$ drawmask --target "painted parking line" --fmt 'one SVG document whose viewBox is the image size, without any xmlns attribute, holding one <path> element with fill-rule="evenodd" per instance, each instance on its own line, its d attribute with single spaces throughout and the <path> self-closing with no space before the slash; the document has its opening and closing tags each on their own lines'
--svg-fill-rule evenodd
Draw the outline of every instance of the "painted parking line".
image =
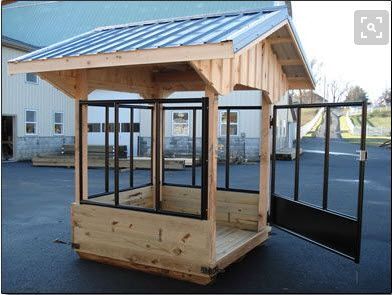
<svg viewBox="0 0 392 295">
<path fill-rule="evenodd" d="M 353 156 L 358 157 L 358 154 L 352 153 L 336 152 L 329 152 L 330 155 L 336 155 Z M 303 152 L 314 153 L 319 154 L 323 154 L 325 153 L 324 150 L 303 150 Z"/>
</svg>

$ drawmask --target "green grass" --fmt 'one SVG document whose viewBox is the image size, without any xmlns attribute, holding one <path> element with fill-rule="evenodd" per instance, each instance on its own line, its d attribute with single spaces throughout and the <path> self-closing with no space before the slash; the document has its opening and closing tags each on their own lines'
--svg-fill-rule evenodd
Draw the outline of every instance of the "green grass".
<svg viewBox="0 0 392 295">
<path fill-rule="evenodd" d="M 390 110 L 375 110 L 372 112 L 368 113 L 367 118 L 367 122 L 369 126 L 383 128 L 390 128 L 391 126 L 391 114 Z M 355 127 L 360 127 L 361 123 L 361 115 L 352 115 L 354 116 L 350 116 L 350 118 Z"/>
<path fill-rule="evenodd" d="M 341 132 L 341 137 L 351 143 L 359 144 L 360 142 L 360 136 L 358 135 L 351 134 L 347 123 L 347 119 L 344 115 L 339 117 L 340 130 Z M 367 135 L 366 138 L 366 143 L 367 145 L 378 146 L 385 142 L 386 141 L 391 139 L 391 137 L 379 136 L 371 136 Z M 353 121 L 352 119 L 354 126 L 355 125 L 354 120 Z M 351 118 L 355 116 L 353 116 L 349 118 L 353 119 Z"/>
</svg>

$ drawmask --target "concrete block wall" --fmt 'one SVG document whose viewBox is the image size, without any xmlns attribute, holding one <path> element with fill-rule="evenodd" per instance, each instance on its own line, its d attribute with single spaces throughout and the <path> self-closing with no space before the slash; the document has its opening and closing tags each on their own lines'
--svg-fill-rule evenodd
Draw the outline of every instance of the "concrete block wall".
<svg viewBox="0 0 392 295">
<path fill-rule="evenodd" d="M 16 137 L 16 143 L 15 160 L 31 160 L 35 156 L 39 155 L 52 154 L 60 153 L 62 145 L 67 144 L 74 144 L 74 136 L 50 136 L 46 137 L 34 136 L 27 136 L 23 137 Z"/>
</svg>

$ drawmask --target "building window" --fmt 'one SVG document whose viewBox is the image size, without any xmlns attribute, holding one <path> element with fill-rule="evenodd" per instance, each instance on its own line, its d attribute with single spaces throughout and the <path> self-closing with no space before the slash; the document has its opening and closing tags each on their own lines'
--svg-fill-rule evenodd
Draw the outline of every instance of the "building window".
<svg viewBox="0 0 392 295">
<path fill-rule="evenodd" d="M 26 82 L 34 84 L 38 84 L 38 76 L 36 74 L 30 73 L 26 73 L 26 74 L 25 78 Z"/>
<path fill-rule="evenodd" d="M 100 126 L 101 128 L 101 124 L 99 123 L 88 123 L 88 132 L 91 133 L 96 133 L 101 131 Z"/>
<path fill-rule="evenodd" d="M 175 136 L 188 136 L 189 134 L 189 113 L 187 112 L 173 112 L 172 115 L 172 135 Z"/>
<path fill-rule="evenodd" d="M 57 135 L 62 135 L 63 133 L 63 113 L 61 112 L 55 112 L 54 115 L 54 134 Z"/>
<path fill-rule="evenodd" d="M 130 131 L 130 125 L 132 124 L 128 123 L 121 123 L 121 132 L 125 133 L 129 133 Z M 140 132 L 140 123 L 133 123 L 133 132 L 138 133 L 136 132 Z"/>
<path fill-rule="evenodd" d="M 109 132 L 113 132 L 115 131 L 114 128 L 114 126 L 115 128 L 114 123 L 110 123 L 108 124 L 109 130 Z M 102 123 L 102 132 L 105 132 L 105 123 Z"/>
<path fill-rule="evenodd" d="M 121 123 L 121 132 L 125 133 L 129 133 L 130 131 L 130 123 Z"/>
<path fill-rule="evenodd" d="M 239 115 L 238 111 L 230 111 L 230 135 L 237 136 L 238 134 L 238 119 Z M 227 122 L 227 112 L 225 111 L 221 111 L 220 114 L 220 135 L 222 136 L 226 136 Z"/>
<path fill-rule="evenodd" d="M 33 135 L 37 134 L 37 118 L 36 111 L 32 110 L 26 110 L 25 113 L 25 133 L 28 135 Z"/>
</svg>

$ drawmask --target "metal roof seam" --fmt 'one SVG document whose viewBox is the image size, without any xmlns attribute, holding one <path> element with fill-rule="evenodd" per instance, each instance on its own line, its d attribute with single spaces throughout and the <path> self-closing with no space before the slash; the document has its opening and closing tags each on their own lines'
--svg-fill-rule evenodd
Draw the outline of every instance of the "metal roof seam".
<svg viewBox="0 0 392 295">
<path fill-rule="evenodd" d="M 240 10 L 215 13 L 209 13 L 197 15 L 186 16 L 182 16 L 174 18 L 161 19 L 155 20 L 148 20 L 137 22 L 128 23 L 109 26 L 104 26 L 95 28 L 94 30 L 104 30 L 111 29 L 124 28 L 130 26 L 138 26 L 148 24 L 156 24 L 162 22 L 174 21 L 181 20 L 192 20 L 202 18 L 222 16 L 230 16 L 231 14 L 235 15 L 242 14 L 248 14 L 252 13 L 263 12 L 267 13 L 285 8 L 286 8 L 285 4 L 280 6 L 276 6 L 266 7 L 258 9 L 251 9 L 239 11 Z"/>
</svg>

